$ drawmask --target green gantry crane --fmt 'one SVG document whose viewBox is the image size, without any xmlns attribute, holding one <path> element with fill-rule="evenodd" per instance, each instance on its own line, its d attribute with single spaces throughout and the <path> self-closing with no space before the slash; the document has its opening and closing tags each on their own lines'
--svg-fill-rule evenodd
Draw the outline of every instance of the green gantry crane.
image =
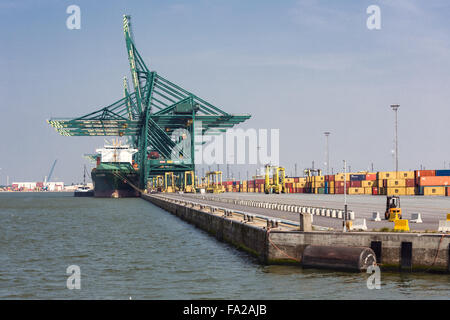
<svg viewBox="0 0 450 320">
<path fill-rule="evenodd" d="M 156 71 L 150 71 L 144 62 L 136 47 L 132 34 L 130 16 L 123 15 L 123 27 L 134 92 L 130 92 L 126 77 L 124 81 L 124 97 L 110 105 L 83 116 L 71 119 L 63 118 L 52 118 L 46 121 L 62 135 L 67 136 L 128 136 L 132 146 L 139 150 L 134 156 L 140 172 L 140 188 L 145 189 L 150 178 L 159 175 L 163 175 L 167 172 L 174 172 L 181 182 L 185 171 L 195 171 L 194 145 L 196 135 L 203 134 L 207 131 L 212 134 L 218 134 L 250 118 L 250 114 L 229 114 L 159 75 Z M 180 147 L 180 143 L 187 143 L 187 148 Z M 190 141 L 181 141 L 188 137 Z"/>
</svg>

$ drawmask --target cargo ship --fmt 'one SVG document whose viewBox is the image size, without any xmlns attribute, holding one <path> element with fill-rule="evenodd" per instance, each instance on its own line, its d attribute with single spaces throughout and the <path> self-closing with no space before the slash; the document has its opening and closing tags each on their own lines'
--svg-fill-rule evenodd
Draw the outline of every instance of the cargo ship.
<svg viewBox="0 0 450 320">
<path fill-rule="evenodd" d="M 131 148 L 129 145 L 122 145 L 118 142 L 106 145 L 102 148 L 96 150 L 97 153 L 96 166 L 91 173 L 92 180 L 94 187 L 94 197 L 112 198 L 133 197 L 140 197 L 140 192 L 138 188 L 139 182 L 139 174 L 138 169 L 132 159 L 132 155 L 139 150 Z"/>
</svg>

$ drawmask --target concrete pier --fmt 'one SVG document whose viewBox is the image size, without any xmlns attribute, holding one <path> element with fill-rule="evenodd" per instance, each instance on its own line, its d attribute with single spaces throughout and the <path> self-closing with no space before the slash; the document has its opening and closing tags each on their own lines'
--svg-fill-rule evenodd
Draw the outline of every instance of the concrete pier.
<svg viewBox="0 0 450 320">
<path fill-rule="evenodd" d="M 221 241 L 227 242 L 256 256 L 261 263 L 268 264 L 301 264 L 304 249 L 309 245 L 330 246 L 367 247 L 375 252 L 378 264 L 382 269 L 410 271 L 431 271 L 448 273 L 450 269 L 450 236 L 445 234 L 373 232 L 349 232 L 345 233 L 330 231 L 300 231 L 300 223 L 296 225 L 282 220 L 270 222 L 262 216 L 253 214 L 251 219 L 247 218 L 245 213 L 238 212 L 225 206 L 213 206 L 196 203 L 192 198 L 181 199 L 159 194 L 142 195 L 142 198 L 211 234 Z M 301 216 L 297 214 L 297 222 Z"/>
</svg>

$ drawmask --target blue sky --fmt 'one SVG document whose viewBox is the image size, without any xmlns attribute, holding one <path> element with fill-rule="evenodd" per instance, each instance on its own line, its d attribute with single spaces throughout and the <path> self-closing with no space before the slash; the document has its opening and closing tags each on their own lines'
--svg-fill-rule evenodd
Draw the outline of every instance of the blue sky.
<svg viewBox="0 0 450 320">
<path fill-rule="evenodd" d="M 347 160 L 353 171 L 367 169 L 373 161 L 376 170 L 393 170 L 393 130 L 394 116 L 388 105 L 399 103 L 399 165 L 402 170 L 416 169 L 422 165 L 430 169 L 439 169 L 450 164 L 449 134 L 450 102 L 450 28 L 448 21 L 450 6 L 447 1 L 414 1 L 410 0 L 384 1 L 147 1 L 18 1 L 0 0 L 0 7 L 0 113 L 0 184 L 4 183 L 8 174 L 11 180 L 42 180 L 56 158 L 55 177 L 68 183 L 82 180 L 83 153 L 90 153 L 103 144 L 103 138 L 61 137 L 44 121 L 51 117 L 69 117 L 82 115 L 114 102 L 122 96 L 122 79 L 129 71 L 122 29 L 122 14 L 131 14 L 137 47 L 148 66 L 163 76 L 229 112 L 253 114 L 242 128 L 280 128 L 280 161 L 290 174 L 296 162 L 299 170 L 312 165 L 323 166 L 325 155 L 324 131 L 330 131 L 330 163 L 335 172 L 341 169 L 343 159 Z M 67 8 L 71 3 L 81 7 L 81 30 L 66 29 Z M 373 3 L 381 8 L 381 30 L 368 30 L 366 8 Z"/>
</svg>

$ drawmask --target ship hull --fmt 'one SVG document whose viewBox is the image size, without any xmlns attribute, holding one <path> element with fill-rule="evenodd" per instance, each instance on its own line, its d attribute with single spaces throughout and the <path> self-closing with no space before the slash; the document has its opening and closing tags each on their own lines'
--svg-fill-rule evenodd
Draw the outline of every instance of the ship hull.
<svg viewBox="0 0 450 320">
<path fill-rule="evenodd" d="M 91 175 L 94 186 L 94 197 L 106 198 L 140 197 L 140 191 L 136 190 L 139 183 L 139 173 L 131 167 L 117 166 L 110 164 L 107 166 L 98 167 L 92 170 Z"/>
</svg>

